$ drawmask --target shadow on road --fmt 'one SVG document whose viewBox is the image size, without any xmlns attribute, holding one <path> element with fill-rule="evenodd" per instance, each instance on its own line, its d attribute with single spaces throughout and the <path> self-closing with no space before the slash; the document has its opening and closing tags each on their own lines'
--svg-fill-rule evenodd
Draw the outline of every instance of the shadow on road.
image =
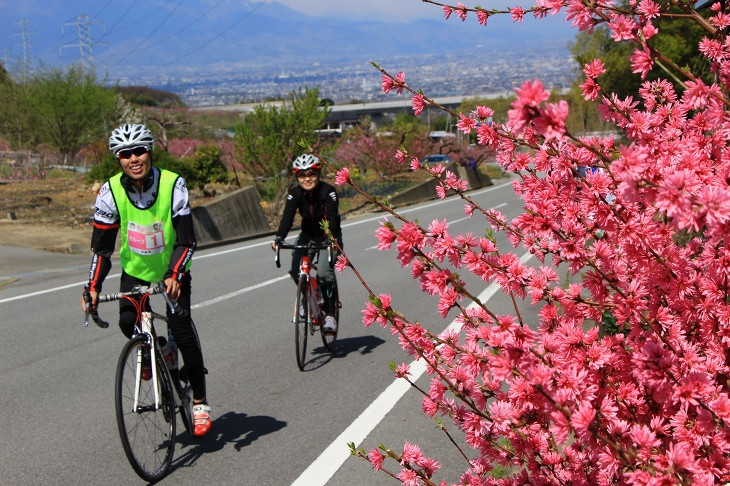
<svg viewBox="0 0 730 486">
<path fill-rule="evenodd" d="M 344 358 L 353 353 L 367 354 L 386 341 L 374 336 L 362 336 L 337 340 L 332 351 L 327 350 L 323 345 L 313 348 L 311 352 L 314 357 L 306 362 L 304 372 L 313 371 L 325 365 L 334 359 Z M 318 337 L 315 334 L 314 338 Z"/>
<path fill-rule="evenodd" d="M 183 428 L 177 438 L 180 449 L 184 451 L 173 463 L 172 469 L 191 466 L 204 454 L 222 450 L 228 443 L 233 443 L 236 450 L 238 451 L 251 444 L 260 437 L 277 431 L 285 427 L 287 423 L 268 416 L 249 416 L 244 413 L 229 412 L 219 417 L 214 419 L 210 432 L 201 439 L 192 439 Z M 178 422 L 179 426 L 183 425 Z"/>
<path fill-rule="evenodd" d="M 361 337 L 346 338 L 335 342 L 335 348 L 332 353 L 334 358 L 342 358 L 352 353 L 358 352 L 363 355 L 368 354 L 374 350 L 378 346 L 386 342 L 384 340 L 374 336 L 359 336 Z M 320 348 L 322 352 L 327 352 L 323 346 Z"/>
</svg>

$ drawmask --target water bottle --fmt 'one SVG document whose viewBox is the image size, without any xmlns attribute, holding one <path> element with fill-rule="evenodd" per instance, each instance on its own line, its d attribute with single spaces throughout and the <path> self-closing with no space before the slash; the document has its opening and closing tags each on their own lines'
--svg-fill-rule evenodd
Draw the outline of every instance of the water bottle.
<svg viewBox="0 0 730 486">
<path fill-rule="evenodd" d="M 161 348 L 162 354 L 168 369 L 171 370 L 178 370 L 178 349 L 176 343 L 175 343 L 171 333 L 168 332 L 168 340 L 163 337 L 158 337 L 158 340 L 162 346 Z"/>
</svg>

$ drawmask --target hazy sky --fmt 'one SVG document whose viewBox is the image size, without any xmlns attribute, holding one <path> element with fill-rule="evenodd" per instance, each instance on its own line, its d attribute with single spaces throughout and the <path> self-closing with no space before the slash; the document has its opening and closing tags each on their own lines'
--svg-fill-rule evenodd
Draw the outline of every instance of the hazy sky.
<svg viewBox="0 0 730 486">
<path fill-rule="evenodd" d="M 349 18 L 356 17 L 360 19 L 401 21 L 413 18 L 442 18 L 442 13 L 439 7 L 431 4 L 424 3 L 420 0 L 277 0 L 278 2 L 286 5 L 294 10 L 314 16 L 327 16 L 337 18 L 347 17 Z"/>
</svg>

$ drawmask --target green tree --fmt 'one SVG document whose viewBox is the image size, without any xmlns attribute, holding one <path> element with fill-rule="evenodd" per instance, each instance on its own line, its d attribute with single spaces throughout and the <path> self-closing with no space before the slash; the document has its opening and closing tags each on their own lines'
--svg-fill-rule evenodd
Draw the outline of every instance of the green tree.
<svg viewBox="0 0 730 486">
<path fill-rule="evenodd" d="M 301 90 L 292 93 L 288 101 L 282 104 L 257 105 L 254 109 L 235 130 L 235 140 L 237 157 L 243 168 L 243 172 L 249 176 L 263 200 L 269 202 L 269 213 L 278 214 L 289 186 L 293 181 L 290 165 L 292 160 L 303 153 L 303 148 L 297 143 L 303 139 L 314 139 L 316 130 L 322 127 L 329 111 L 328 106 L 320 107 L 319 93 L 317 88 Z"/>
<path fill-rule="evenodd" d="M 604 64 L 607 72 L 599 77 L 600 83 L 606 92 L 614 93 L 621 98 L 631 96 L 635 99 L 640 99 L 637 91 L 646 80 L 652 81 L 660 78 L 675 79 L 676 73 L 673 65 L 690 70 L 694 75 L 702 78 L 707 82 L 712 82 L 711 67 L 705 57 L 696 55 L 697 47 L 705 34 L 701 27 L 694 23 L 687 23 L 683 18 L 662 18 L 654 22 L 659 31 L 649 42 L 650 46 L 663 54 L 670 61 L 657 64 L 644 81 L 632 71 L 630 58 L 635 48 L 635 44 L 629 41 L 617 42 L 612 39 L 610 30 L 604 24 L 590 31 L 577 33 L 574 43 L 570 44 L 571 51 L 579 62 L 573 88 L 577 88 L 586 79 L 582 72 L 582 65 L 598 57 Z"/>
<path fill-rule="evenodd" d="M 564 98 L 570 104 L 570 115 L 567 122 L 568 129 L 575 134 L 608 130 L 609 125 L 599 117 L 597 108 L 598 102 L 584 100 L 580 86 L 586 80 L 582 70 L 582 65 L 598 58 L 605 64 L 606 72 L 600 78 L 601 85 L 608 92 L 614 93 L 620 98 L 632 97 L 636 100 L 640 100 L 638 93 L 641 86 L 645 81 L 652 81 L 662 77 L 670 80 L 674 79 L 675 73 L 674 65 L 690 70 L 693 74 L 710 82 L 712 76 L 709 63 L 704 57 L 696 55 L 696 48 L 704 34 L 701 28 L 695 23 L 690 24 L 678 18 L 663 18 L 655 22 L 660 32 L 650 40 L 650 45 L 670 60 L 659 64 L 647 76 L 645 80 L 631 72 L 630 57 L 635 47 L 633 43 L 626 41 L 617 43 L 612 39 L 610 30 L 604 25 L 598 26 L 591 32 L 586 31 L 576 34 L 575 42 L 570 45 L 571 51 L 578 61 L 576 76 L 570 91 Z M 675 78 L 675 87 L 679 87 Z"/>
<path fill-rule="evenodd" d="M 0 136 L 12 146 L 17 149 L 33 149 L 39 142 L 37 132 L 33 130 L 34 124 L 25 104 L 26 94 L 26 86 L 15 84 L 4 68 L 0 68 L 0 111 Z"/>
<path fill-rule="evenodd" d="M 39 72 L 27 87 L 24 105 L 29 112 L 39 140 L 48 144 L 63 155 L 65 161 L 72 160 L 81 147 L 94 140 L 107 135 L 113 118 L 117 100 L 113 90 L 104 87 L 93 72 L 85 71 L 79 66 L 69 66 L 65 72 L 59 69 L 52 69 Z"/>
<path fill-rule="evenodd" d="M 411 113 L 398 113 L 388 128 L 389 130 L 397 140 L 398 145 L 409 145 L 414 139 L 426 137 L 428 134 L 428 127 L 421 122 L 420 119 Z"/>
<path fill-rule="evenodd" d="M 226 182 L 228 179 L 228 172 L 221 159 L 221 149 L 217 146 L 212 145 L 208 146 L 199 146 L 191 159 L 193 170 L 194 168 L 193 178 L 187 182 L 194 185 L 203 192 L 206 184 L 210 182 Z"/>
</svg>

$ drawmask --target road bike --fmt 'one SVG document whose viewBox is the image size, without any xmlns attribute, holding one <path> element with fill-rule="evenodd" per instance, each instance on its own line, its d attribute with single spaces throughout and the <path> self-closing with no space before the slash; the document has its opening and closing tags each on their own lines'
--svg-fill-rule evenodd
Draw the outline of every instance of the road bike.
<svg viewBox="0 0 730 486">
<path fill-rule="evenodd" d="M 322 243 L 310 242 L 304 245 L 289 244 L 285 242 L 275 242 L 276 255 L 275 260 L 277 268 L 281 267 L 280 258 L 280 249 L 303 250 L 304 252 L 301 259 L 292 321 L 295 325 L 296 358 L 299 369 L 303 370 L 305 364 L 307 337 L 314 334 L 318 327 L 324 345 L 327 350 L 333 351 L 338 331 L 330 332 L 324 330 L 323 323 L 325 315 L 322 306 L 324 302 L 316 276 L 312 271 L 317 271 L 319 250 L 328 249 L 328 264 L 332 264 L 332 246 L 328 243 Z M 333 294 L 327 296 L 335 301 L 335 318 L 339 324 L 339 311 L 341 307 L 336 280 L 334 286 L 329 290 Z"/>
<path fill-rule="evenodd" d="M 167 316 L 156 312 L 143 310 L 151 295 L 162 294 L 172 313 L 181 314 L 185 312 L 178 304 L 167 296 L 163 282 L 150 287 L 136 286 L 132 291 L 98 296 L 98 304 L 126 299 L 132 302 L 137 310 L 138 318 L 133 335 L 123 348 L 117 364 L 115 383 L 115 404 L 118 432 L 127 458 L 136 473 L 146 481 L 155 482 L 164 477 L 171 466 L 176 438 L 176 426 L 175 411 L 179 411 L 182 422 L 189 435 L 194 438 L 192 410 L 193 398 L 184 367 L 178 368 L 179 358 L 177 348 L 169 328 L 167 340 L 157 336 L 154 326 L 154 319 L 161 319 L 167 323 Z M 88 327 L 89 315 L 100 328 L 107 328 L 110 324 L 100 318 L 98 312 L 89 310 L 90 295 L 84 292 L 87 310 L 84 325 Z"/>
</svg>

